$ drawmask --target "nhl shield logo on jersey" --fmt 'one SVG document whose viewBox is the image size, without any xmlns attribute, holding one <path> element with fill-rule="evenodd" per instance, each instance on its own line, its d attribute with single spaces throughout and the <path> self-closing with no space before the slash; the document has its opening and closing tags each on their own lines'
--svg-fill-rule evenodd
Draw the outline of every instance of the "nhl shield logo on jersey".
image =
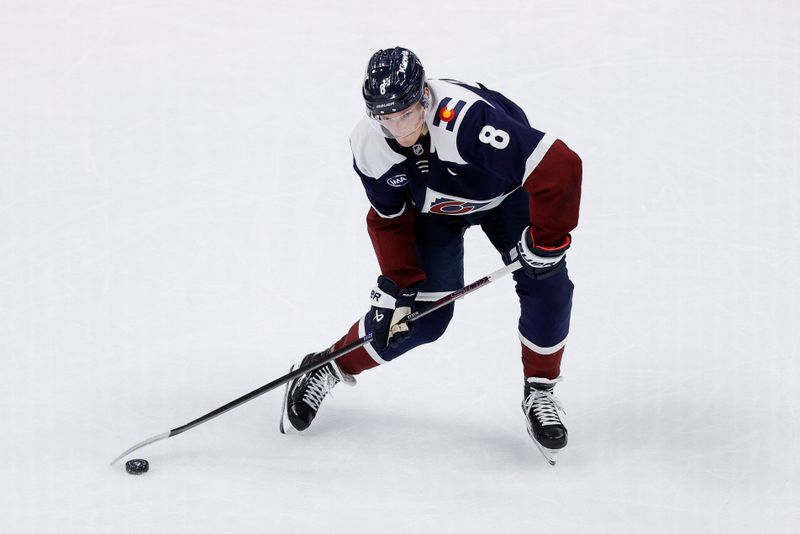
<svg viewBox="0 0 800 534">
<path fill-rule="evenodd" d="M 454 131 L 455 126 L 460 112 L 467 103 L 459 99 L 453 104 L 451 97 L 445 97 L 440 103 L 433 121 L 433 126 L 440 126 L 442 122 L 444 122 L 448 131 Z"/>
</svg>

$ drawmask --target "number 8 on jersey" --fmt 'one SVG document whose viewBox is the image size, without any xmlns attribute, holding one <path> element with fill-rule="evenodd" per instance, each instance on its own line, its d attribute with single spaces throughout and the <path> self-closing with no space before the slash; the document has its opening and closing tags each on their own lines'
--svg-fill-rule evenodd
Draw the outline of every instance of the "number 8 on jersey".
<svg viewBox="0 0 800 534">
<path fill-rule="evenodd" d="M 506 131 L 497 129 L 490 125 L 485 125 L 479 134 L 478 138 L 481 142 L 489 145 L 497 149 L 503 149 L 507 147 L 510 141 L 510 136 Z"/>
</svg>

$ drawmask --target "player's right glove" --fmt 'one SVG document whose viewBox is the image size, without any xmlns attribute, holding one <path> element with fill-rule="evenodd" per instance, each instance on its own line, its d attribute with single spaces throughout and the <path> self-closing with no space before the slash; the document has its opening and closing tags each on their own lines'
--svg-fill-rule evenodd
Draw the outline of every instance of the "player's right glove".
<svg viewBox="0 0 800 534">
<path fill-rule="evenodd" d="M 378 279 L 378 286 L 373 289 L 370 296 L 372 305 L 369 316 L 372 326 L 373 338 L 371 343 L 377 351 L 382 352 L 389 347 L 396 347 L 410 336 L 412 323 L 400 321 L 411 313 L 417 293 L 417 288 L 407 288 L 400 291 L 394 282 L 388 278 L 381 275 Z"/>
<path fill-rule="evenodd" d="M 569 233 L 560 245 L 553 247 L 548 247 L 536 246 L 533 241 L 530 225 L 524 229 L 520 240 L 517 245 L 517 250 L 520 262 L 525 273 L 532 278 L 539 280 L 545 279 L 554 275 L 564 269 L 566 265 L 565 254 L 571 243 L 571 237 Z"/>
</svg>

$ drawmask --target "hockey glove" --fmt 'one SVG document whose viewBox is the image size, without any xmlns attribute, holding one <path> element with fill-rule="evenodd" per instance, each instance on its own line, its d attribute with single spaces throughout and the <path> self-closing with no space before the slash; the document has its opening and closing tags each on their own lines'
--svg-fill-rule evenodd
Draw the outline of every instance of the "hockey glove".
<svg viewBox="0 0 800 534">
<path fill-rule="evenodd" d="M 532 278 L 539 280 L 545 279 L 556 274 L 565 268 L 566 265 L 565 254 L 571 243 L 571 237 L 568 233 L 562 244 L 555 247 L 544 247 L 534 245 L 530 225 L 524 229 L 520 240 L 517 245 L 517 250 L 520 262 L 525 273 Z"/>
<path fill-rule="evenodd" d="M 370 298 L 372 305 L 369 317 L 372 323 L 372 329 L 373 335 L 372 344 L 378 352 L 383 352 L 389 347 L 396 347 L 410 336 L 412 323 L 400 321 L 411 313 L 418 289 L 412 288 L 407 288 L 400 291 L 392 280 L 381 275 L 378 279 L 378 286 L 372 290 Z"/>
</svg>

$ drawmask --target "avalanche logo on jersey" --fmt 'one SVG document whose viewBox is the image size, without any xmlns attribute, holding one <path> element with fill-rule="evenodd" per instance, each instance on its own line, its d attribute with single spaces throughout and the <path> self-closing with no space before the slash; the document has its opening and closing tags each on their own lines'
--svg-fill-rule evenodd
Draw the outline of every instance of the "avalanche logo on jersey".
<svg viewBox="0 0 800 534">
<path fill-rule="evenodd" d="M 481 202 L 457 200 L 445 197 L 441 197 L 434 200 L 429 209 L 430 213 L 446 215 L 461 215 L 469 213 L 473 211 L 480 210 L 490 204 L 490 202 Z"/>
<path fill-rule="evenodd" d="M 458 197 L 449 193 L 442 193 L 427 187 L 423 206 L 421 212 L 443 215 L 465 215 L 473 212 L 489 210 L 501 204 L 505 198 L 518 188 L 497 197 L 490 199 L 480 199 L 480 200 Z"/>
<path fill-rule="evenodd" d="M 446 130 L 453 131 L 454 129 L 460 112 L 467 103 L 458 99 L 454 105 L 450 105 L 453 100 L 449 97 L 445 97 L 440 103 L 433 121 L 433 126 L 440 126 L 443 121 L 446 125 Z"/>
</svg>

